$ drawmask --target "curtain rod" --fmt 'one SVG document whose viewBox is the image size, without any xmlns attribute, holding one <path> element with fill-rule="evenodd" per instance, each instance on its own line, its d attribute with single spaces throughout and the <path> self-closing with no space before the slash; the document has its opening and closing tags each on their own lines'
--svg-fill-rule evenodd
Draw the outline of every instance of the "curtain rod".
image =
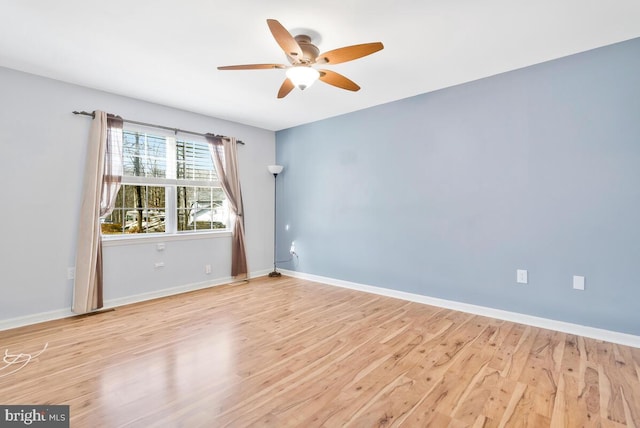
<svg viewBox="0 0 640 428">
<path fill-rule="evenodd" d="M 206 137 L 206 134 L 190 131 L 159 125 L 125 119 L 121 119 L 125 122 L 145 126 L 172 131 L 177 134 L 178 132 L 188 134 Z M 72 113 L 76 115 L 80 115 L 89 116 L 95 119 L 95 115 L 93 112 L 79 111 L 73 111 Z M 245 145 L 245 143 L 237 139 L 237 144 Z M 218 135 L 214 135 L 217 137 L 223 138 L 226 136 Z"/>
</svg>

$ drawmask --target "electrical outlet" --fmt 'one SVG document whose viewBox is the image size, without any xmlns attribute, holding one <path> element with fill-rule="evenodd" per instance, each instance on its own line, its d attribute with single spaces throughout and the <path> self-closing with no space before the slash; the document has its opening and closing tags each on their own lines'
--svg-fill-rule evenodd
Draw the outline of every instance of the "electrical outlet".
<svg viewBox="0 0 640 428">
<path fill-rule="evenodd" d="M 517 283 L 527 284 L 528 282 L 528 271 L 526 270 L 518 269 L 516 279 Z"/>
<path fill-rule="evenodd" d="M 68 267 L 67 270 L 67 279 L 70 280 L 75 279 L 75 267 Z"/>
<path fill-rule="evenodd" d="M 205 266 L 205 273 L 207 274 L 211 274 L 211 266 L 212 265 L 208 264 L 206 265 Z"/>
<path fill-rule="evenodd" d="M 290 247 L 290 254 L 292 255 L 296 254 L 295 249 L 295 243 L 293 240 Z"/>
<path fill-rule="evenodd" d="M 574 275 L 573 278 L 573 289 L 585 291 L 585 277 L 583 276 L 578 276 Z"/>
</svg>

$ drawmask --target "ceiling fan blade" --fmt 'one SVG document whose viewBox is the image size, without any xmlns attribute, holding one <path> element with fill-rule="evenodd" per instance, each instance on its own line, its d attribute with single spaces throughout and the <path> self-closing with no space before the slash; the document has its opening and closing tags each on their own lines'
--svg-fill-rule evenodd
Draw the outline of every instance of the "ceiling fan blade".
<svg viewBox="0 0 640 428">
<path fill-rule="evenodd" d="M 320 64 L 326 63 L 331 64 L 336 64 L 346 62 L 366 56 L 381 50 L 385 47 L 381 42 L 375 42 L 373 43 L 359 44 L 340 48 L 323 53 L 317 57 L 316 62 Z"/>
<path fill-rule="evenodd" d="M 277 98 L 283 98 L 289 94 L 294 87 L 293 83 L 290 79 L 286 78 L 279 90 Z"/>
<path fill-rule="evenodd" d="M 289 57 L 297 64 L 303 57 L 303 52 L 299 45 L 291 34 L 275 19 L 267 19 L 267 23 L 272 34 L 276 41 L 286 54 Z"/>
<path fill-rule="evenodd" d="M 243 70 L 264 69 L 283 69 L 287 66 L 280 64 L 247 64 L 245 65 L 220 66 L 219 65 L 218 70 Z"/>
<path fill-rule="evenodd" d="M 320 74 L 319 80 L 323 81 L 323 82 L 336 87 L 352 91 L 357 91 L 360 89 L 359 85 L 342 75 L 338 73 L 328 70 L 319 70 Z"/>
</svg>

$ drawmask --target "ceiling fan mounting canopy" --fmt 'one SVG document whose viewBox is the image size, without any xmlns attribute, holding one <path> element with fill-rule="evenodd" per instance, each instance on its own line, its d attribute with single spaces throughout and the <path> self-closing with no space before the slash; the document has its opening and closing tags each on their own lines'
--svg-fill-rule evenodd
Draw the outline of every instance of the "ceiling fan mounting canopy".
<svg viewBox="0 0 640 428">
<path fill-rule="evenodd" d="M 278 93 L 278 98 L 284 98 L 296 86 L 303 90 L 309 86 L 318 79 L 332 86 L 352 91 L 357 91 L 361 88 L 352 81 L 341 74 L 328 70 L 316 70 L 312 65 L 317 64 L 323 64 L 332 65 L 357 59 L 374 53 L 385 48 L 381 42 L 368 43 L 348 46 L 319 54 L 319 49 L 312 43 L 310 35 L 301 34 L 294 37 L 275 19 L 268 19 L 267 23 L 274 38 L 284 52 L 291 65 L 277 64 L 254 64 L 223 66 L 218 67 L 219 70 L 244 70 L 267 69 L 287 69 L 287 76 Z"/>
</svg>

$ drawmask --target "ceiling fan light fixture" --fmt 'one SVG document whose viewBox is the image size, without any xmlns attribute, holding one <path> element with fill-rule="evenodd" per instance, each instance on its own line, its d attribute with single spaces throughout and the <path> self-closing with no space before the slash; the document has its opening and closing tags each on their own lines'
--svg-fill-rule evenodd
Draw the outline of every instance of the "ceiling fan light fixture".
<svg viewBox="0 0 640 428">
<path fill-rule="evenodd" d="M 286 77 L 297 87 L 302 90 L 306 89 L 310 86 L 320 77 L 320 73 L 315 69 L 309 66 L 304 65 L 290 67 L 286 72 Z"/>
</svg>

